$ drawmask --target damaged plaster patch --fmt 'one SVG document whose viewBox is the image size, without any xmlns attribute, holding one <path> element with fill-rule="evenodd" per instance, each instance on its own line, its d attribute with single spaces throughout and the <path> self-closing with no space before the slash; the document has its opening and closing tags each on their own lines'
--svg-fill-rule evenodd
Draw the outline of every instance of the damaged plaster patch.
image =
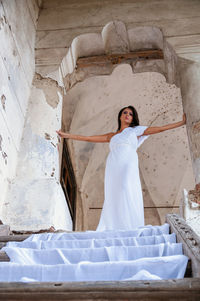
<svg viewBox="0 0 200 301">
<path fill-rule="evenodd" d="M 193 123 L 192 127 L 189 128 L 190 134 L 190 139 L 192 144 L 193 158 L 196 159 L 200 158 L 200 121 L 196 121 L 198 122 Z"/>
<path fill-rule="evenodd" d="M 1 135 L 0 136 L 0 151 L 4 160 L 4 161 L 7 166 L 7 159 L 8 155 L 6 154 L 7 153 L 2 150 L 2 143 L 3 139 Z"/>
<path fill-rule="evenodd" d="M 63 92 L 63 88 L 60 87 L 56 81 L 50 78 L 45 78 L 40 75 L 41 74 L 36 73 L 33 81 L 33 85 L 37 88 L 40 89 L 42 89 L 45 95 L 47 103 L 53 108 L 56 108 L 60 101 L 58 93 L 59 92 L 60 92 L 62 96 Z"/>
<path fill-rule="evenodd" d="M 7 157 L 8 157 L 6 153 L 4 152 L 2 152 L 2 156 L 4 160 L 6 165 L 7 165 Z"/>
<path fill-rule="evenodd" d="M 196 122 L 193 126 L 194 133 L 195 132 L 200 132 L 200 121 Z"/>
<path fill-rule="evenodd" d="M 196 186 L 194 190 L 190 190 L 188 193 L 188 198 L 190 202 L 193 202 L 199 205 L 199 206 L 193 207 L 195 206 L 191 206 L 191 209 L 195 209 L 194 208 L 199 210 L 200 205 L 200 183 L 198 184 L 196 184 Z"/>
<path fill-rule="evenodd" d="M 47 140 L 51 140 L 51 138 L 50 134 L 46 133 L 45 134 L 45 139 Z"/>
<path fill-rule="evenodd" d="M 0 18 L 0 31 L 2 29 L 5 24 L 7 24 L 7 20 L 5 16 L 4 16 Z"/>
<path fill-rule="evenodd" d="M 0 151 L 2 151 L 2 143 L 3 139 L 1 135 L 0 136 Z"/>
<path fill-rule="evenodd" d="M 2 95 L 1 98 L 1 103 L 4 110 L 5 110 L 5 107 L 6 99 L 5 95 Z"/>
</svg>

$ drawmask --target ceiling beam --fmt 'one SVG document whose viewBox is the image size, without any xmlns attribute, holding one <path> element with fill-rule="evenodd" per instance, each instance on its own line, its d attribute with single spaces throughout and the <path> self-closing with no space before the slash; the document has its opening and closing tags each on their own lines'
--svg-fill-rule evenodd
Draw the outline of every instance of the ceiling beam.
<svg viewBox="0 0 200 301">
<path fill-rule="evenodd" d="M 148 59 L 163 59 L 163 51 L 161 50 L 156 49 L 153 49 L 149 50 L 136 51 L 128 53 L 120 54 L 115 54 L 103 55 L 87 57 L 78 58 L 76 65 L 76 68 L 81 68 L 93 66 L 100 66 L 110 64 L 114 64 L 112 65 L 123 63 L 129 63 L 132 61 L 138 60 L 143 59 L 141 60 Z"/>
</svg>

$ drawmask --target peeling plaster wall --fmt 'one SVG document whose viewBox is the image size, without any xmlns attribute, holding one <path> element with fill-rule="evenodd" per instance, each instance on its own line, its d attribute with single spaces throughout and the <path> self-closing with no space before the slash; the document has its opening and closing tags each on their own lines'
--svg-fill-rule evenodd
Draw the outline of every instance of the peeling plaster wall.
<svg viewBox="0 0 200 301">
<path fill-rule="evenodd" d="M 112 131 L 115 132 L 117 128 L 117 115 L 121 107 L 131 104 L 135 106 L 139 113 L 140 120 L 140 124 L 156 126 L 174 122 L 182 119 L 182 103 L 179 89 L 174 85 L 167 84 L 163 75 L 153 72 L 149 72 L 137 74 L 133 74 L 130 65 L 119 65 L 110 76 L 97 76 L 86 80 L 70 89 L 65 97 L 63 112 L 63 120 L 65 129 L 75 134 L 90 135 L 101 134 Z M 177 129 L 172 130 L 152 136 L 139 148 L 138 152 L 140 163 L 140 171 L 143 190 L 145 211 L 145 218 L 146 224 L 158 224 L 164 222 L 166 214 L 172 212 L 179 213 L 179 204 L 182 197 L 182 192 L 183 188 L 191 189 L 194 185 L 194 180 L 188 146 L 187 136 L 185 126 Z M 76 206 L 84 208 L 84 229 L 95 229 L 99 218 L 104 198 L 104 174 L 105 162 L 109 149 L 108 144 L 96 144 L 79 141 L 69 141 L 78 187 L 81 198 Z"/>
<path fill-rule="evenodd" d="M 70 214 L 67 205 L 66 200 L 59 181 L 60 176 L 59 167 L 59 159 L 57 146 L 57 135 L 55 131 L 61 127 L 62 97 L 62 90 L 53 79 L 44 79 L 37 74 L 34 79 L 29 102 L 26 120 L 21 143 L 16 175 L 15 179 L 10 184 L 6 202 L 3 207 L 2 219 L 4 223 L 9 224 L 12 230 L 23 231 L 38 231 L 42 229 L 49 229 L 53 227 L 57 229 L 72 230 L 72 224 Z"/>
<path fill-rule="evenodd" d="M 0 198 L 0 220 L 1 218 L 2 205 L 6 200 L 6 196 L 8 185 L 12 180 L 15 175 L 16 167 L 24 124 L 30 91 L 32 81 L 35 67 L 34 53 L 36 26 L 39 9 L 36 0 L 32 0 L 28 1 L 24 0 L 4 0 L 0 2 L 0 189 L 1 193 Z"/>
</svg>

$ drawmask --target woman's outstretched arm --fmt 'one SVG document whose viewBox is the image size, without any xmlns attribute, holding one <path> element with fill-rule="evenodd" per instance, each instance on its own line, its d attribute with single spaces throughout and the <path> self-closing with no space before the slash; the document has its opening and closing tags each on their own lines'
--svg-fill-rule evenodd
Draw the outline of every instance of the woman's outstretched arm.
<svg viewBox="0 0 200 301">
<path fill-rule="evenodd" d="M 145 130 L 143 134 L 144 135 L 149 135 L 159 133 L 167 130 L 176 128 L 181 126 L 185 124 L 186 124 L 186 116 L 184 112 L 183 117 L 182 121 L 181 121 L 174 123 L 158 127 L 150 127 Z"/>
<path fill-rule="evenodd" d="M 111 138 L 114 134 L 115 133 L 108 133 L 103 135 L 89 136 L 85 136 L 73 134 L 63 132 L 59 130 L 60 131 L 56 131 L 58 135 L 62 138 L 72 139 L 75 140 L 91 142 L 100 142 L 102 143 L 109 142 Z"/>
</svg>

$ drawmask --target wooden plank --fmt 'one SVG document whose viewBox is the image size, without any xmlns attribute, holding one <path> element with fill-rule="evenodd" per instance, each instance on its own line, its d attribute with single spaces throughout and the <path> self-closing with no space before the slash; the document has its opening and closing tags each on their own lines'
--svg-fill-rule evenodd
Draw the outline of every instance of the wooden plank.
<svg viewBox="0 0 200 301">
<path fill-rule="evenodd" d="M 5 242 L 14 241 L 18 241 L 16 242 L 22 241 L 28 238 L 30 235 L 26 234 L 21 234 L 23 235 L 12 235 L 4 236 L 0 236 L 0 242 Z"/>
<path fill-rule="evenodd" d="M 169 280 L 153 281 L 139 281 L 105 282 L 76 282 L 46 283 L 0 283 L 0 298 L 5 301 L 12 300 L 21 300 L 25 301 L 40 300 L 46 301 L 61 300 L 113 300 L 137 300 L 144 301 L 148 300 L 157 301 L 163 301 L 168 300 L 173 301 L 177 301 L 177 298 L 181 298 L 181 301 L 191 300 L 196 301 L 200 299 L 200 278 L 195 278 L 193 279 L 188 278 L 184 279 Z"/>
<path fill-rule="evenodd" d="M 94 56 L 83 58 L 79 58 L 77 61 L 77 68 L 82 68 L 86 67 L 95 66 L 93 65 L 99 66 L 107 64 L 118 64 L 137 59 L 163 59 L 163 51 L 161 50 L 156 49 L 154 50 L 148 50 L 136 51 L 128 53 L 122 54 L 118 54 L 104 55 Z"/>
<path fill-rule="evenodd" d="M 7 243 L 1 242 L 0 243 L 0 249 L 3 248 L 6 244 Z"/>
<path fill-rule="evenodd" d="M 1 252 L 0 250 L 0 262 L 9 262 L 10 260 L 10 259 L 6 253 L 5 252 Z"/>
</svg>

